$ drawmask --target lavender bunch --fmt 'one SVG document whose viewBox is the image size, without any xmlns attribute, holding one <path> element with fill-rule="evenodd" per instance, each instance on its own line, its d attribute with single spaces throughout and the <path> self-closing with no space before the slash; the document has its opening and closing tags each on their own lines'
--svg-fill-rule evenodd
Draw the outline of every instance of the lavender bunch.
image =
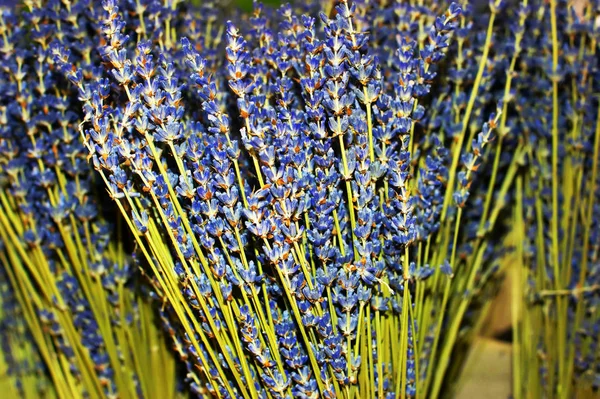
<svg viewBox="0 0 600 399">
<path fill-rule="evenodd" d="M 26 325 L 20 305 L 20 300 L 12 289 L 11 282 L 15 278 L 1 270 L 0 275 L 0 336 L 2 340 L 2 356 L 0 360 L 0 382 L 3 392 L 10 397 L 33 398 L 49 398 L 57 396 L 53 386 L 47 375 L 44 364 L 41 362 L 40 355 Z M 4 250 L 0 253 L 0 259 L 6 263 L 6 254 Z"/>
<path fill-rule="evenodd" d="M 598 41 L 597 4 L 589 2 L 576 9 L 567 3 L 558 1 L 549 3 L 530 2 L 531 15 L 521 27 L 524 32 L 523 47 L 528 50 L 522 56 L 516 94 L 519 98 L 515 125 L 526 148 L 526 156 L 516 182 L 515 237 L 517 262 L 514 283 L 514 310 L 515 372 L 514 387 L 515 397 L 534 396 L 554 397 L 593 396 L 600 385 L 598 362 L 598 329 L 600 320 L 597 309 L 599 295 L 598 282 L 598 202 L 599 118 L 596 77 L 598 73 L 597 46 Z"/>
<path fill-rule="evenodd" d="M 112 397 L 130 397 L 171 395 L 174 390 L 174 364 L 155 325 L 149 303 L 138 296 L 131 266 L 122 239 L 116 235 L 111 238 L 113 228 L 103 218 L 103 211 L 94 198 L 98 190 L 86 161 L 85 148 L 78 139 L 77 123 L 81 112 L 73 104 L 73 94 L 53 65 L 49 42 L 56 40 L 80 50 L 82 65 L 89 65 L 91 49 L 85 25 L 79 18 L 90 8 L 87 2 L 63 4 L 58 1 L 29 2 L 27 11 L 19 15 L 3 9 L 1 15 L 2 43 L 0 112 L 2 119 L 0 138 L 0 173 L 1 177 L 0 204 L 0 234 L 4 247 L 1 267 L 9 277 L 28 329 L 59 397 Z M 157 384 L 143 375 L 141 366 L 152 365 L 165 367 L 167 379 Z M 150 344 L 158 349 L 150 357 L 146 353 Z"/>
<path fill-rule="evenodd" d="M 22 19 L 4 13 L 2 59 L 0 233 L 6 249 L 1 254 L 29 328 L 59 396 L 175 396 L 175 374 L 149 310 L 153 303 L 167 340 L 183 365 L 185 386 L 197 397 L 402 398 L 436 397 L 452 391 L 462 368 L 463 352 L 478 332 L 507 248 L 505 233 L 510 227 L 517 242 L 514 314 L 514 394 L 569 397 L 573 379 L 593 384 L 597 376 L 597 238 L 595 218 L 597 192 L 596 14 L 591 5 L 578 15 L 562 3 L 534 4 L 524 0 L 515 8 L 493 0 L 484 10 L 469 2 L 332 1 L 318 14 L 313 3 L 271 9 L 256 3 L 251 16 L 234 13 L 225 23 L 217 3 L 205 3 L 198 10 L 180 1 L 141 0 L 102 2 L 30 1 Z M 106 189 L 128 235 L 113 234 L 105 218 L 112 211 L 93 198 Z M 146 370 L 168 362 L 167 378 Z M 32 29 L 33 44 L 24 43 L 23 30 Z M 128 238 L 134 246 L 134 257 L 124 256 Z M 160 356 L 144 350 L 158 345 Z M 512 216 L 504 206 L 514 202 Z M 526 345 L 534 336 L 535 351 Z"/>
<path fill-rule="evenodd" d="M 436 88 L 436 75 L 461 21 L 462 9 L 454 3 L 437 19 L 433 4 L 415 32 L 399 30 L 390 20 L 388 30 L 396 29 L 396 43 L 369 38 L 367 27 L 378 22 L 370 3 L 337 4 L 334 17 L 299 15 L 289 6 L 280 9 L 276 18 L 266 18 L 267 11 L 258 6 L 252 18 L 239 24 L 248 34 L 229 21 L 224 28 L 225 57 L 220 59 L 186 37 L 177 44 L 174 33 L 149 37 L 133 31 L 115 2 L 105 0 L 103 18 L 95 24 L 104 39 L 99 51 L 107 69 L 87 78 L 60 45 L 53 48 L 55 60 L 77 89 L 85 112 L 81 133 L 93 164 L 126 220 L 164 306 L 163 320 L 188 371 L 188 383 L 198 395 L 257 397 L 353 397 L 438 395 L 471 298 L 461 293 L 479 289 L 492 224 L 476 219 L 483 227 L 476 235 L 460 229 L 464 208 L 470 205 L 470 187 L 486 155 L 501 114 L 497 112 L 483 122 L 491 97 L 478 95 L 488 89 L 491 33 L 500 4 L 492 4 L 488 36 L 472 42 L 478 52 L 473 81 L 449 81 L 456 92 L 450 125 L 427 113 L 426 105 L 443 103 L 448 87 Z M 498 188 L 505 195 L 513 175 L 503 176 L 482 190 L 493 198 Z M 488 200 L 489 212 L 497 216 L 503 204 Z M 396 45 L 395 62 L 379 62 Z M 470 90 L 466 108 L 461 103 L 464 89 Z M 463 49 L 468 30 L 462 33 Z"/>
</svg>

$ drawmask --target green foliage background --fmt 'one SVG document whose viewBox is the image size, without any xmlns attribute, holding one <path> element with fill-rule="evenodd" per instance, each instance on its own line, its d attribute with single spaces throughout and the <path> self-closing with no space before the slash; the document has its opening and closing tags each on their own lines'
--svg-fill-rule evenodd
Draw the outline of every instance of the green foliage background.
<svg viewBox="0 0 600 399">
<path fill-rule="evenodd" d="M 235 0 L 235 1 L 240 7 L 244 9 L 248 9 L 248 10 L 252 8 L 253 1 L 251 0 Z M 263 4 L 277 5 L 283 2 L 280 0 L 262 0 Z"/>
<path fill-rule="evenodd" d="M 233 3 L 237 6 L 244 10 L 250 11 L 252 8 L 253 0 L 225 0 L 225 2 L 229 2 Z M 262 0 L 262 3 L 268 5 L 278 5 L 282 3 L 282 1 L 280 0 Z M 193 3 L 197 4 L 201 4 L 203 0 L 192 0 Z"/>
</svg>

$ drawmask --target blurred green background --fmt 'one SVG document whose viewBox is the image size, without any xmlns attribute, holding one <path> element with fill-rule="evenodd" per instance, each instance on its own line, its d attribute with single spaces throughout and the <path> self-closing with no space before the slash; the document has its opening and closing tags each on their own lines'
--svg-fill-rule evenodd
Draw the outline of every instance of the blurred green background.
<svg viewBox="0 0 600 399">
<path fill-rule="evenodd" d="M 253 0 L 235 0 L 240 6 L 247 7 L 252 7 Z M 277 5 L 283 2 L 280 0 L 263 0 L 262 2 L 265 4 Z"/>
<path fill-rule="evenodd" d="M 241 8 L 247 10 L 251 10 L 252 8 L 253 0 L 234 0 L 235 3 Z M 271 5 L 278 5 L 282 3 L 282 1 L 280 0 L 262 0 L 262 3 Z"/>
<path fill-rule="evenodd" d="M 244 10 L 248 11 L 252 10 L 252 0 L 223 0 L 223 3 L 229 3 L 238 7 Z M 262 0 L 262 4 L 275 5 L 283 4 L 283 0 Z M 195 4 L 200 5 L 205 0 L 190 0 Z"/>
<path fill-rule="evenodd" d="M 253 0 L 223 0 L 223 3 L 230 3 L 244 10 L 248 11 L 252 10 Z M 262 3 L 266 5 L 278 5 L 284 2 L 283 0 L 262 0 Z M 193 3 L 199 5 L 205 0 L 191 0 Z M 286 0 L 289 1 L 291 0 Z"/>
</svg>

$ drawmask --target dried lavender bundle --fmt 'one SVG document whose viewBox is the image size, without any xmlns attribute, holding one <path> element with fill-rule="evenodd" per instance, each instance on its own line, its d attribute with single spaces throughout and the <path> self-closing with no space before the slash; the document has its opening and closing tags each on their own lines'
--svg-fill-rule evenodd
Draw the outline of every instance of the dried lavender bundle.
<svg viewBox="0 0 600 399">
<path fill-rule="evenodd" d="M 53 384 L 48 377 L 45 365 L 41 360 L 34 341 L 29 332 L 20 306 L 21 300 L 18 296 L 20 294 L 12 289 L 11 280 L 2 267 L 0 271 L 0 335 L 1 343 L 0 372 L 0 388 L 7 397 L 17 397 L 31 399 L 43 397 L 48 398 L 57 396 Z M 3 250 L 0 257 L 5 262 Z"/>
<path fill-rule="evenodd" d="M 578 11 L 570 4 L 560 1 L 547 3 L 532 1 L 529 5 L 530 16 L 523 25 L 523 54 L 519 71 L 526 71 L 526 75 L 518 78 L 515 126 L 525 144 L 526 156 L 516 182 L 514 219 L 517 262 L 514 283 L 516 295 L 513 306 L 516 319 L 513 332 L 515 345 L 514 367 L 515 371 L 514 389 L 515 397 L 594 397 L 600 387 L 600 360 L 598 347 L 600 336 L 600 316 L 598 309 L 600 294 L 600 264 L 598 253 L 600 244 L 598 163 L 600 159 L 600 119 L 598 94 L 598 2 L 584 2 Z"/>
<path fill-rule="evenodd" d="M 0 216 L 4 261 L 9 271 L 26 270 L 15 290 L 43 287 L 34 300 L 20 299 L 21 307 L 37 309 L 26 318 L 39 352 L 67 356 L 70 350 L 82 359 L 60 363 L 66 384 L 54 382 L 59 396 L 76 385 L 76 395 L 167 397 L 176 396 L 175 377 L 198 397 L 303 397 L 390 398 L 451 396 L 460 375 L 464 354 L 480 328 L 509 249 L 505 235 L 515 239 L 519 273 L 514 292 L 514 394 L 569 397 L 573 379 L 594 385 L 597 380 L 597 237 L 594 220 L 597 192 L 596 13 L 592 3 L 579 16 L 563 2 L 537 3 L 524 0 L 518 4 L 427 1 L 345 0 L 268 8 L 256 3 L 251 16 L 224 9 L 220 2 L 205 2 L 197 9 L 183 2 L 150 0 L 122 1 L 31 1 L 21 21 L 5 13 L 3 59 L 2 204 L 7 216 Z M 121 339 L 146 330 L 160 346 L 149 308 L 151 303 L 185 371 L 181 378 L 171 370 L 162 382 L 153 364 L 169 357 L 141 358 L 148 343 Z M 95 197 L 107 190 L 127 233 L 113 234 Z M 85 308 L 95 347 L 74 343 L 84 331 L 77 323 L 66 338 L 64 329 Z M 120 298 L 143 302 L 144 321 L 123 324 Z M 58 293 L 77 306 L 61 314 L 45 276 L 56 282 Z M 44 341 L 36 326 L 55 314 L 63 319 L 51 321 L 58 338 Z M 79 378 L 80 366 L 87 356 L 99 366 Z M 18 29 L 33 27 L 31 44 Z M 134 258 L 125 255 L 126 242 L 134 244 Z"/>
<path fill-rule="evenodd" d="M 474 79 L 441 80 L 436 90 L 436 72 L 458 27 L 466 23 L 460 6 L 453 4 L 441 12 L 435 3 L 419 15 L 414 32 L 398 29 L 397 10 L 390 8 L 387 28 L 396 31 L 396 42 L 368 37 L 369 25 L 375 26 L 380 15 L 369 3 L 338 3 L 332 17 L 297 15 L 292 7 L 282 6 L 276 18 L 267 18 L 259 5 L 251 19 L 240 23 L 246 33 L 230 22 L 224 26 L 225 58 L 204 58 L 202 47 L 185 37 L 178 43 L 168 34 L 151 38 L 129 31 L 116 3 L 107 1 L 102 28 L 106 45 L 100 49 L 106 68 L 103 76 L 87 80 L 62 47 L 55 47 L 55 57 L 79 91 L 86 115 L 82 131 L 91 159 L 123 213 L 154 276 L 156 290 L 170 306 L 164 315 L 177 349 L 187 363 L 192 386 L 199 394 L 252 397 L 272 396 L 325 397 L 417 396 L 430 392 L 437 397 L 470 298 L 455 298 L 451 293 L 478 289 L 491 243 L 484 239 L 492 225 L 482 222 L 478 235 L 460 229 L 463 222 L 472 223 L 470 214 L 461 215 L 470 202 L 469 189 L 481 165 L 501 114 L 484 115 L 495 101 L 485 90 L 491 79 L 489 36 L 466 43 L 468 28 L 461 28 L 461 50 L 478 53 L 472 64 L 457 67 L 475 70 Z M 448 91 L 470 91 L 456 96 L 448 128 L 435 114 L 428 114 L 425 105 L 441 105 Z M 509 179 L 498 180 L 488 191 L 507 190 Z M 392 62 L 380 63 L 379 58 L 395 46 Z M 490 211 L 497 214 L 503 203 L 492 203 Z M 465 270 L 452 280 L 457 266 Z M 470 128 L 481 123 L 480 133 Z"/>
<path fill-rule="evenodd" d="M 148 300 L 140 297 L 134 275 L 135 268 L 124 247 L 124 241 L 112 232 L 119 227 L 109 225 L 95 196 L 98 191 L 93 171 L 86 161 L 85 147 L 79 139 L 78 125 L 82 113 L 76 99 L 61 73 L 53 67 L 50 43 L 58 41 L 80 51 L 80 66 L 90 65 L 93 42 L 87 36 L 86 25 L 77 25 L 82 15 L 93 10 L 88 3 L 32 2 L 26 3 L 27 9 L 19 14 L 3 9 L 0 14 L 2 38 L 0 113 L 2 120 L 0 135 L 0 236 L 3 244 L 0 261 L 20 306 L 21 324 L 27 327 L 30 336 L 58 397 L 112 397 L 164 397 L 175 392 L 175 362 L 163 340 L 160 327 L 155 325 L 153 311 Z M 146 367 L 163 367 L 163 381 L 157 383 Z M 35 388 L 23 386 L 25 393 Z"/>
</svg>

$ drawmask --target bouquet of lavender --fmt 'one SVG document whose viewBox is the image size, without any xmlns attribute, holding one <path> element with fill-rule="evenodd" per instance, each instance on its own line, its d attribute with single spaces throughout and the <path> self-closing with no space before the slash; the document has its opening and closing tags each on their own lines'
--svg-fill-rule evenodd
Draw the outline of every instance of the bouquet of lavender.
<svg viewBox="0 0 600 399">
<path fill-rule="evenodd" d="M 451 295 L 455 283 L 461 291 L 479 289 L 490 242 L 484 239 L 492 224 L 483 222 L 477 235 L 460 226 L 472 218 L 462 210 L 469 202 L 469 190 L 500 117 L 499 111 L 484 119 L 483 111 L 494 99 L 478 94 L 493 77 L 489 67 L 489 35 L 482 43 L 465 41 L 470 31 L 461 7 L 453 3 L 438 17 L 436 4 L 430 9 L 396 5 L 382 12 L 391 19 L 384 24 L 398 36 L 374 38 L 372 47 L 365 32 L 378 24 L 381 9 L 364 3 L 336 5 L 335 17 L 298 15 L 288 6 L 278 11 L 278 26 L 270 27 L 259 6 L 251 20 L 225 24 L 225 58 L 200 55 L 205 48 L 185 38 L 177 42 L 172 24 L 153 37 L 137 28 L 128 36 L 127 23 L 114 2 L 104 2 L 105 16 L 100 25 L 106 44 L 99 49 L 106 67 L 90 79 L 72 62 L 65 46 L 53 47 L 55 61 L 75 86 L 84 105 L 83 138 L 94 165 L 120 209 L 153 276 L 153 287 L 167 305 L 161 313 L 179 355 L 188 365 L 188 378 L 196 393 L 226 396 L 368 397 L 438 395 L 470 298 Z M 437 69 L 460 23 L 461 43 L 479 58 L 471 65 L 459 65 L 475 76 L 445 81 L 442 90 L 433 90 Z M 433 99 L 441 104 L 453 86 L 471 91 L 447 105 L 468 104 L 451 112 L 452 120 L 427 114 L 425 106 Z M 406 34 L 393 26 L 418 18 Z M 452 269 L 465 268 L 454 284 Z M 486 205 L 495 216 L 503 204 Z M 379 56 L 397 60 L 380 64 Z M 479 135 L 471 126 L 482 123 Z M 492 16 L 501 8 L 495 3 Z"/>
<path fill-rule="evenodd" d="M 15 398 L 19 397 L 26 398 L 49 397 L 55 396 L 53 386 L 46 372 L 45 365 L 41 360 L 33 339 L 30 336 L 20 304 L 20 299 L 12 289 L 7 275 L 1 269 L 0 274 L 0 336 L 2 344 L 2 355 L 0 359 L 0 374 L 2 378 L 0 382 L 0 388 L 5 395 Z"/>
<path fill-rule="evenodd" d="M 522 69 L 526 71 L 528 81 L 520 80 L 517 86 L 518 106 L 514 126 L 521 134 L 526 150 L 523 166 L 516 180 L 514 221 L 516 245 L 514 319 L 514 397 L 593 397 L 600 386 L 600 357 L 599 345 L 600 317 L 598 306 L 600 295 L 600 262 L 598 257 L 600 245 L 599 203 L 600 117 L 597 93 L 599 27 L 597 23 L 598 3 L 583 3 L 579 8 L 567 7 L 563 2 L 531 2 L 531 17 L 521 25 L 525 33 L 524 47 L 540 51 L 527 51 L 522 58 Z M 535 77 L 536 85 L 532 86 L 528 80 Z"/>
<path fill-rule="evenodd" d="M 597 275 L 565 259 L 582 259 L 595 246 L 591 220 L 597 191 L 597 152 L 588 151 L 596 105 L 593 80 L 596 42 L 591 7 L 583 24 L 564 4 L 509 7 L 497 0 L 481 13 L 468 2 L 344 0 L 268 9 L 256 3 L 252 15 L 227 13 L 216 3 L 203 3 L 199 10 L 179 1 L 140 0 L 132 1 L 28 1 L 24 15 L 2 14 L 2 130 L 0 134 L 0 236 L 4 244 L 0 256 L 30 333 L 29 343 L 40 355 L 58 397 L 175 397 L 181 389 L 200 397 L 237 398 L 434 398 L 452 393 L 467 348 L 478 331 L 499 272 L 509 226 L 524 234 L 527 201 L 547 180 L 553 184 L 552 205 L 539 200 L 540 226 L 550 219 L 556 239 L 548 253 L 565 264 L 561 283 L 549 276 L 557 304 L 543 344 L 562 336 L 552 368 L 548 391 L 567 397 L 574 372 L 571 363 L 584 349 L 568 351 L 568 342 L 594 352 L 595 339 L 567 334 L 566 319 L 578 326 L 598 323 L 598 315 L 585 310 L 594 303 L 594 282 L 577 289 L 590 302 L 574 301 L 572 316 L 561 285 L 576 269 L 581 283 Z M 563 177 L 557 180 L 559 160 L 569 158 L 555 148 L 564 136 L 574 148 Z M 546 137 L 553 139 L 551 180 L 543 173 Z M 567 239 L 555 232 L 559 208 L 566 208 Z M 557 53 L 561 42 L 570 43 L 564 57 L 571 69 L 564 73 Z M 568 208 L 573 202 L 592 209 L 581 220 Z M 515 348 L 522 346 L 521 318 L 515 313 Z M 573 90 L 559 95 L 557 83 L 567 75 Z M 567 181 L 570 198 L 558 198 L 558 183 Z M 580 233 L 590 244 L 579 250 L 571 247 Z M 563 37 L 557 34 L 557 17 L 569 21 Z M 165 347 L 169 346 L 181 365 L 180 374 Z M 515 254 L 525 261 L 522 236 Z M 533 250 L 545 257 L 545 242 Z M 552 41 L 543 32 L 549 19 Z M 515 372 L 520 375 L 520 358 L 515 356 Z M 513 215 L 504 209 L 515 202 Z M 522 383 L 515 377 L 515 395 Z M 519 296 L 515 308 L 526 306 Z"/>
<path fill-rule="evenodd" d="M 49 66 L 52 55 L 49 48 L 59 31 L 61 41 L 79 49 L 83 58 L 89 58 L 92 42 L 77 29 L 71 29 L 85 9 L 82 4 L 68 8 L 57 2 L 30 2 L 28 11 L 18 16 L 5 9 L 0 14 L 2 39 L 0 116 L 2 120 L 0 137 L 0 260 L 5 281 L 20 305 L 19 311 L 29 330 L 28 337 L 36 347 L 57 396 L 62 398 L 87 396 L 94 397 L 114 396 L 118 391 L 120 397 L 171 397 L 175 389 L 174 360 L 168 351 L 148 300 L 140 296 L 133 261 L 126 256 L 125 241 L 104 218 L 105 212 L 94 198 L 98 188 L 94 182 L 95 178 L 86 161 L 85 145 L 79 140 L 78 125 L 82 113 L 60 73 Z M 163 367 L 164 380 L 159 382 L 146 367 Z M 33 381 L 21 380 L 19 385 L 23 392 L 31 394 Z M 12 340 L 6 342 L 10 348 Z"/>
</svg>

